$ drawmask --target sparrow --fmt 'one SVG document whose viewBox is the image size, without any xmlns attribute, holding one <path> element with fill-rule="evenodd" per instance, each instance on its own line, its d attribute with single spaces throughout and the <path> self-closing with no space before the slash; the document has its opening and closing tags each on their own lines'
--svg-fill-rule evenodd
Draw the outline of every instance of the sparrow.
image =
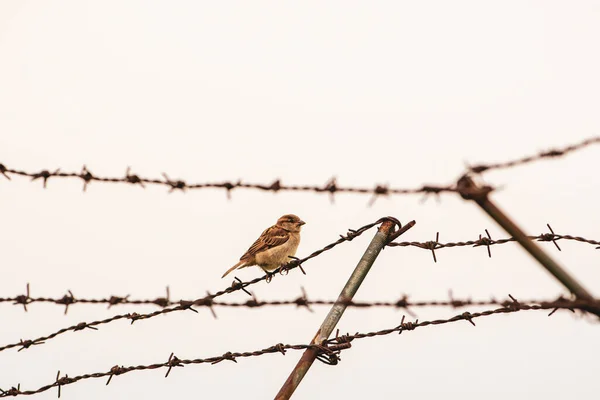
<svg viewBox="0 0 600 400">
<path fill-rule="evenodd" d="M 276 224 L 264 230 L 260 236 L 242 256 L 239 262 L 234 265 L 223 274 L 222 278 L 234 270 L 241 268 L 258 265 L 268 274 L 282 265 L 287 264 L 290 260 L 290 256 L 294 256 L 300 242 L 300 233 L 301 227 L 306 223 L 297 216 L 293 214 L 287 214 L 282 216 L 277 220 Z"/>
</svg>

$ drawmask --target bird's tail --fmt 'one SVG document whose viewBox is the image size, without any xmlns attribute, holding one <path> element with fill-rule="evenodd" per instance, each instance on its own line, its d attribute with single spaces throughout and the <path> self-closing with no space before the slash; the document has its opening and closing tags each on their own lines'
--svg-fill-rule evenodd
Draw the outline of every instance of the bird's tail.
<svg viewBox="0 0 600 400">
<path fill-rule="evenodd" d="M 244 267 L 246 262 L 241 260 L 240 261 L 230 268 L 223 274 L 222 278 L 223 278 L 231 272 L 236 269 Z"/>
</svg>

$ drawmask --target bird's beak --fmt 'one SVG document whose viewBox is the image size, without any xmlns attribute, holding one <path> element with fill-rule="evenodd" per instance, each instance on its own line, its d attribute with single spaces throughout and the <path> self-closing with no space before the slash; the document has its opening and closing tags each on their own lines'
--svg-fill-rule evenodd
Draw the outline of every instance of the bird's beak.
<svg viewBox="0 0 600 400">
<path fill-rule="evenodd" d="M 305 221 L 301 220 L 298 222 L 299 227 L 300 226 L 304 225 L 307 223 Z"/>
</svg>

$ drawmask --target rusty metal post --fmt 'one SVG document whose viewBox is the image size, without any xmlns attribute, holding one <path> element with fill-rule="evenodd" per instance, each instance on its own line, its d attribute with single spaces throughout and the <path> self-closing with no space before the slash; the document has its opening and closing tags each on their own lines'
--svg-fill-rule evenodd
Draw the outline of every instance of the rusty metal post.
<svg viewBox="0 0 600 400">
<path fill-rule="evenodd" d="M 391 218 L 382 223 L 367 249 L 340 294 L 336 302 L 332 307 L 317 333 L 310 343 L 320 345 L 327 340 L 342 316 L 348 304 L 353 298 L 373 264 L 378 255 L 383 248 L 390 240 L 395 238 L 399 232 L 394 232 L 395 223 Z M 306 374 L 318 355 L 318 350 L 314 348 L 310 348 L 305 351 L 297 364 L 274 399 L 279 400 L 289 399 Z M 414 225 L 412 221 L 400 230 L 405 231 Z"/>
<path fill-rule="evenodd" d="M 592 300 L 593 296 L 574 278 L 550 256 L 545 252 L 534 242 L 501 210 L 491 201 L 489 200 L 488 195 L 492 189 L 486 186 L 482 187 L 478 186 L 469 176 L 463 176 L 458 182 L 457 187 L 462 197 L 469 200 L 473 200 L 492 218 L 513 237 L 514 237 L 521 246 L 543 266 L 572 293 L 578 298 L 584 300 Z M 588 311 L 600 316 L 600 310 L 596 309 L 588 309 Z"/>
</svg>

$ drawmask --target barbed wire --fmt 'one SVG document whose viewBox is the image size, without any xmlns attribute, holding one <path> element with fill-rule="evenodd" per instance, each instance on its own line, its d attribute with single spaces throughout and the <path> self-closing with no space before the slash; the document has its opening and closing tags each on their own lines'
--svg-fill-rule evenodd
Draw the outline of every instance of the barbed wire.
<svg viewBox="0 0 600 400">
<path fill-rule="evenodd" d="M 351 187 L 339 186 L 336 178 L 331 178 L 323 185 L 287 185 L 282 183 L 279 178 L 270 183 L 246 183 L 241 180 L 216 182 L 192 183 L 179 179 L 171 179 L 168 174 L 162 173 L 163 179 L 143 177 L 131 173 L 131 168 L 127 168 L 124 176 L 118 177 L 99 176 L 94 174 L 84 165 L 81 172 L 61 172 L 60 168 L 53 171 L 46 169 L 35 172 L 31 172 L 7 167 L 0 163 L 0 173 L 10 180 L 12 175 L 32 178 L 31 181 L 41 180 L 45 189 L 49 180 L 55 178 L 78 179 L 83 182 L 83 190 L 87 191 L 87 186 L 92 182 L 116 183 L 123 184 L 138 185 L 144 188 L 148 185 L 156 185 L 170 188 L 168 192 L 205 189 L 221 189 L 226 191 L 228 198 L 230 198 L 231 192 L 236 189 L 250 189 L 263 191 L 278 192 L 282 191 L 328 193 L 332 196 L 337 193 L 372 194 L 375 198 L 379 196 L 417 194 L 439 194 L 443 192 L 456 192 L 454 185 L 439 186 L 431 185 L 426 185 L 416 188 L 393 188 L 386 185 L 377 184 L 373 187 Z"/>
<path fill-rule="evenodd" d="M 335 177 L 330 179 L 323 185 L 284 185 L 279 178 L 270 183 L 246 183 L 241 180 L 233 181 L 190 183 L 181 179 L 171 179 L 167 173 L 162 173 L 162 179 L 145 177 L 132 173 L 129 166 L 123 176 L 102 176 L 94 174 L 84 165 L 80 172 L 62 172 L 60 168 L 54 170 L 44 169 L 33 172 L 8 167 L 0 162 L 0 174 L 10 181 L 12 175 L 31 178 L 31 181 L 41 180 L 45 189 L 49 179 L 77 179 L 82 182 L 84 192 L 91 182 L 97 182 L 138 185 L 143 188 L 147 185 L 156 185 L 169 188 L 169 192 L 204 189 L 221 189 L 226 191 L 228 199 L 234 189 L 249 189 L 274 192 L 284 191 L 326 193 L 330 194 L 332 200 L 335 193 L 371 194 L 373 196 L 369 204 L 373 203 L 377 197 L 392 195 L 403 195 L 414 194 L 437 195 L 448 192 L 459 192 L 455 184 L 445 185 L 426 184 L 415 188 L 394 188 L 387 185 L 377 184 L 372 187 L 351 187 L 339 186 Z M 576 144 L 570 145 L 560 149 L 555 149 L 517 159 L 499 163 L 479 164 L 467 168 L 470 173 L 481 173 L 495 169 L 504 169 L 529 163 L 546 158 L 556 158 L 600 142 L 600 137 L 593 137 Z"/>
<path fill-rule="evenodd" d="M 498 163 L 480 164 L 475 165 L 468 168 L 471 173 L 482 173 L 486 171 L 497 169 L 504 169 L 522 165 L 547 158 L 555 158 L 563 156 L 567 154 L 584 148 L 593 144 L 600 144 L 600 137 L 595 137 L 589 138 L 579 143 L 567 146 L 563 148 L 544 151 L 537 154 L 503 162 Z"/>
<path fill-rule="evenodd" d="M 10 303 L 23 306 L 26 312 L 28 304 L 39 303 L 55 304 L 65 307 L 64 314 L 66 315 L 70 306 L 76 304 L 106 304 L 110 308 L 117 305 L 154 305 L 164 308 L 172 306 L 185 307 L 210 307 L 213 315 L 217 316 L 212 307 L 254 308 L 258 307 L 292 305 L 300 306 L 323 305 L 331 305 L 336 302 L 332 300 L 308 300 L 306 293 L 302 287 L 302 295 L 292 300 L 283 300 L 261 301 L 257 300 L 254 293 L 246 292 L 253 297 L 245 302 L 225 302 L 213 301 L 215 295 L 209 300 L 207 296 L 196 300 L 184 299 L 176 301 L 171 299 L 169 286 L 166 287 L 166 296 L 147 299 L 130 299 L 130 295 L 120 296 L 116 295 L 100 298 L 87 298 L 76 297 L 70 289 L 61 297 L 32 297 L 30 293 L 30 284 L 27 282 L 25 294 L 9 297 L 0 297 L 0 303 Z M 494 299 L 474 301 L 469 299 L 444 301 L 431 301 L 406 303 L 406 297 L 394 302 L 375 302 L 371 303 L 359 302 L 350 302 L 346 304 L 355 307 L 366 307 L 389 306 L 404 307 L 433 306 L 482 305 L 503 304 Z M 513 238 L 493 240 L 489 237 L 489 233 L 486 229 L 487 237 L 481 237 L 474 241 L 441 243 L 437 242 L 391 242 L 387 246 L 412 246 L 431 251 L 436 262 L 435 249 L 465 246 L 489 246 L 517 241 Z M 531 239 L 547 242 L 553 241 L 559 251 L 561 249 L 555 241 L 561 239 L 578 241 L 593 244 L 600 244 L 600 242 L 569 235 L 558 235 L 553 232 L 536 236 L 530 236 Z M 245 284 L 238 281 L 233 281 L 232 286 L 238 287 Z M 488 254 L 491 258 L 491 253 L 488 247 Z M 146 319 L 143 317 L 139 315 L 139 319 Z M 263 280 L 269 279 L 262 276 Z M 439 232 L 436 238 L 439 239 Z"/>
<path fill-rule="evenodd" d="M 411 331 L 426 326 L 439 325 L 461 321 L 466 321 L 475 326 L 474 319 L 498 314 L 502 314 L 533 310 L 553 310 L 549 315 L 560 309 L 579 310 L 585 311 L 586 307 L 600 307 L 600 302 L 596 300 L 590 301 L 559 299 L 553 301 L 530 304 L 522 303 L 509 294 L 511 300 L 500 308 L 478 312 L 465 312 L 450 318 L 424 321 L 405 322 L 405 316 L 401 319 L 400 324 L 395 327 L 371 332 L 340 335 L 338 330 L 335 337 L 320 344 L 298 344 L 294 345 L 279 343 L 263 349 L 249 352 L 227 352 L 222 355 L 205 358 L 187 359 L 181 359 L 171 353 L 167 361 L 146 365 L 141 365 L 125 367 L 116 364 L 107 371 L 91 373 L 70 377 L 66 373 L 62 378 L 59 370 L 54 382 L 33 390 L 22 390 L 19 384 L 7 390 L 0 389 L 0 397 L 31 395 L 41 393 L 56 387 L 60 398 L 62 387 L 87 379 L 107 378 L 106 386 L 112 381 L 113 377 L 134 371 L 161 369 L 167 369 L 165 377 L 169 376 L 173 368 L 196 364 L 209 364 L 214 365 L 224 361 L 231 361 L 237 363 L 236 359 L 261 356 L 267 354 L 280 353 L 285 355 L 287 350 L 301 350 L 313 348 L 319 352 L 318 359 L 329 365 L 338 365 L 341 351 L 351 348 L 354 340 L 388 335 L 396 332 L 400 334 L 406 331 Z"/>
<path fill-rule="evenodd" d="M 6 345 L 0 347 L 0 352 L 12 348 L 20 347 L 19 351 L 28 348 L 33 345 L 38 345 L 67 332 L 77 332 L 86 329 L 97 330 L 97 326 L 124 319 L 131 320 L 132 325 L 135 321 L 151 318 L 169 313 L 188 310 L 198 312 L 192 307 L 207 306 L 215 317 L 214 307 L 214 299 L 223 295 L 242 290 L 252 297 L 252 295 L 246 288 L 261 281 L 270 281 L 277 273 L 286 274 L 292 269 L 299 268 L 306 274 L 301 264 L 316 257 L 342 243 L 352 240 L 373 227 L 387 220 L 393 221 L 397 226 L 401 226 L 400 222 L 392 217 L 384 217 L 372 223 L 363 226 L 356 230 L 350 229 L 346 235 L 341 235 L 339 239 L 301 259 L 295 258 L 289 263 L 267 275 L 245 282 L 236 277 L 230 286 L 214 294 L 209 293 L 204 297 L 191 301 L 180 301 L 177 306 L 143 314 L 134 313 L 120 314 L 105 319 L 88 322 L 83 322 L 59 330 L 46 336 L 42 336 L 32 340 L 28 339 Z M 27 293 L 16 297 L 12 299 L 15 304 L 21 304 L 27 312 L 27 305 L 31 303 L 30 288 L 27 284 Z M 58 303 L 68 306 L 74 303 L 75 299 L 72 292 L 58 299 Z M 393 240 L 402 233 L 414 226 L 415 222 L 411 221 L 399 229 L 389 237 Z M 168 300 L 158 299 L 159 304 L 164 304 Z"/>
<path fill-rule="evenodd" d="M 495 240 L 491 238 L 489 231 L 485 229 L 486 237 L 480 234 L 478 240 L 473 240 L 458 242 L 451 242 L 443 243 L 439 242 L 439 232 L 436 233 L 436 238 L 434 241 L 420 242 L 410 241 L 400 242 L 391 242 L 386 245 L 390 247 L 416 247 L 422 249 L 431 251 L 434 261 L 437 262 L 435 250 L 445 248 L 461 247 L 468 246 L 477 247 L 486 246 L 488 255 L 491 259 L 491 251 L 490 246 L 504 244 L 518 241 L 513 237 Z M 576 241 L 593 245 L 600 245 L 600 241 L 588 239 L 579 236 L 555 234 L 551 226 L 546 224 L 551 233 L 543 233 L 539 235 L 531 236 L 527 236 L 529 239 L 544 242 L 552 242 L 560 252 L 562 250 L 556 241 L 563 240 L 567 240 Z M 600 246 L 595 248 L 600 249 Z"/>
<path fill-rule="evenodd" d="M 415 315 L 408 309 L 414 307 L 450 307 L 457 308 L 469 306 L 504 305 L 512 300 L 506 299 L 502 300 L 492 297 L 488 299 L 474 300 L 470 298 L 454 298 L 450 290 L 448 300 L 433 300 L 409 301 L 408 296 L 404 295 L 396 300 L 390 301 L 350 301 L 328 300 L 310 300 L 305 290 L 301 288 L 301 295 L 292 299 L 278 300 L 258 300 L 253 292 L 252 298 L 242 302 L 215 301 L 211 302 L 190 300 L 184 300 L 174 301 L 170 300 L 170 291 L 168 286 L 166 296 L 152 299 L 129 299 L 129 296 L 112 296 L 105 298 L 75 298 L 70 290 L 68 295 L 59 298 L 41 297 L 29 297 L 29 304 L 36 303 L 45 303 L 65 306 L 65 315 L 69 306 L 73 304 L 106 304 L 110 308 L 116 305 L 155 305 L 163 308 L 176 305 L 191 304 L 196 307 L 258 308 L 277 306 L 291 306 L 302 307 L 312 311 L 310 306 L 317 306 L 332 305 L 336 303 L 341 303 L 351 307 L 362 308 L 384 307 L 405 309 L 409 315 Z M 0 298 L 0 302 L 12 302 L 16 305 L 20 305 L 20 296 L 9 298 Z M 535 300 L 529 300 L 524 303 L 535 303 L 540 302 Z"/>
</svg>

